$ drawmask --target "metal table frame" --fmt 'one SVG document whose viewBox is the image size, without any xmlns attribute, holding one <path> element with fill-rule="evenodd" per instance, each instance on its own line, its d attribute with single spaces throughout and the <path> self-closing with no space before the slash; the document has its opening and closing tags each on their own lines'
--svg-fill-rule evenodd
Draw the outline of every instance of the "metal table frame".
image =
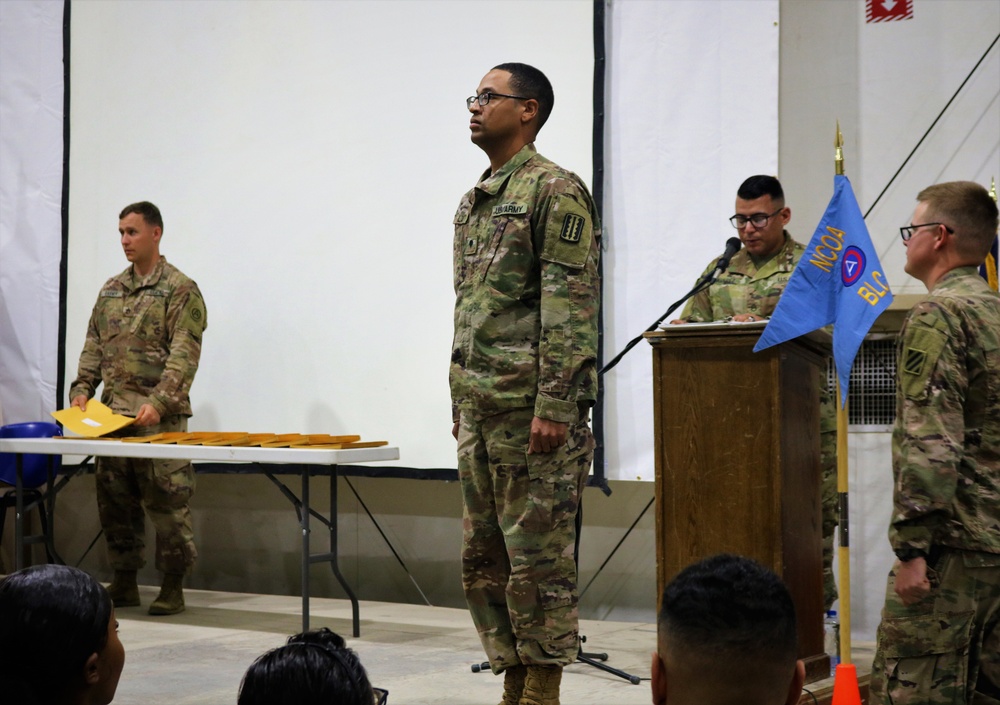
<svg viewBox="0 0 1000 705">
<path fill-rule="evenodd" d="M 15 569 L 21 568 L 24 539 L 23 519 L 22 454 L 61 455 L 155 459 L 184 459 L 195 461 L 251 463 L 273 482 L 293 505 L 297 513 L 302 534 L 302 554 L 301 558 L 303 631 L 309 630 L 309 566 L 314 563 L 329 563 L 336 578 L 348 596 L 352 607 L 353 636 L 360 637 L 359 601 L 339 570 L 337 521 L 338 515 L 338 465 L 399 459 L 399 450 L 395 447 L 345 449 L 273 448 L 135 443 L 101 440 L 48 438 L 0 439 L 0 452 L 17 454 L 16 512 L 15 521 Z M 317 466 L 323 466 L 323 475 L 329 476 L 330 516 L 324 517 L 310 507 L 309 477 L 318 470 Z M 328 526 L 330 538 L 330 551 L 313 554 L 310 548 L 310 516 L 314 516 Z M 270 465 L 298 466 L 301 479 L 301 498 L 297 497 L 268 467 Z M 49 504 L 49 539 L 54 521 L 54 493 L 51 466 L 46 500 Z"/>
</svg>

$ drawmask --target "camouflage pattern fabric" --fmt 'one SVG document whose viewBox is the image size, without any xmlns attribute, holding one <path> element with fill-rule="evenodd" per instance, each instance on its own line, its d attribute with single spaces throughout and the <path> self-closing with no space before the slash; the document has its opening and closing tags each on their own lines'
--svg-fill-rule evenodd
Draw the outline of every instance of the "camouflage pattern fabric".
<svg viewBox="0 0 1000 705">
<path fill-rule="evenodd" d="M 932 556 L 942 552 L 946 560 L 935 563 L 930 596 L 914 606 L 904 607 L 895 596 L 891 573 L 875 659 L 881 703 L 1000 702 L 1000 298 L 978 275 L 974 267 L 959 267 L 942 276 L 930 294 L 910 310 L 897 341 L 897 415 L 893 438 L 894 506 L 888 535 L 894 550 L 920 550 Z"/>
<path fill-rule="evenodd" d="M 739 314 L 753 314 L 757 316 L 770 317 L 795 267 L 805 250 L 804 246 L 794 240 L 786 231 L 784 245 L 773 257 L 758 266 L 747 251 L 742 249 L 733 256 L 728 268 L 713 285 L 688 300 L 680 318 L 691 322 L 708 322 L 725 320 Z M 716 268 L 714 259 L 703 272 L 703 276 L 711 273 Z"/>
<path fill-rule="evenodd" d="M 785 231 L 785 244 L 770 260 L 758 265 L 744 248 L 734 255 L 728 268 L 711 287 L 690 298 L 680 318 L 690 322 L 724 321 L 742 313 L 769 318 L 773 313 L 792 273 L 806 249 Z M 821 375 L 820 406 L 820 428 L 822 539 L 824 598 L 824 610 L 830 610 L 838 595 L 833 569 L 834 553 L 834 533 L 839 521 L 839 503 L 837 489 L 836 424 L 836 395 L 828 386 L 825 375 Z M 714 259 L 705 269 L 703 276 L 711 273 L 715 267 Z"/>
<path fill-rule="evenodd" d="M 575 518 L 593 457 L 594 441 L 584 415 L 569 426 L 567 444 L 549 454 L 527 454 L 533 409 L 527 408 L 480 417 L 463 410 L 458 437 L 458 464 L 464 502 L 463 583 L 469 608 L 492 669 L 496 674 L 514 665 L 567 665 L 575 661 L 579 643 L 576 564 L 574 560 Z"/>
<path fill-rule="evenodd" d="M 890 541 L 894 549 L 930 550 L 933 544 L 1000 554 L 1000 298 L 971 267 L 955 269 L 943 276 L 929 296 L 917 304 L 907 316 L 897 341 L 897 414 L 893 437 L 894 509 L 890 527 Z"/>
<path fill-rule="evenodd" d="M 480 413 L 533 406 L 538 417 L 565 423 L 576 418 L 578 401 L 595 400 L 597 388 L 596 363 L 599 284 L 597 265 L 600 249 L 600 227 L 596 220 L 596 206 L 581 179 L 539 155 L 529 144 L 493 175 L 485 174 L 480 182 L 464 196 L 455 215 L 454 280 L 456 294 L 455 329 L 450 376 L 455 421 L 460 409 Z"/>
<path fill-rule="evenodd" d="M 132 267 L 105 282 L 91 316 L 76 379 L 72 384 L 69 399 L 82 395 L 92 398 L 100 381 L 104 383 L 101 400 L 119 414 L 135 415 L 144 402 L 151 404 L 162 417 L 174 414 L 192 415 L 188 393 L 200 360 L 202 335 L 207 325 L 206 307 L 197 285 L 162 258 L 148 277 L 136 280 Z"/>
<path fill-rule="evenodd" d="M 207 325 L 206 307 L 196 284 L 161 257 L 151 274 L 137 279 L 132 266 L 105 283 L 92 312 L 76 378 L 71 386 L 69 399 L 82 395 L 91 398 L 103 381 L 101 401 L 118 413 L 134 416 L 145 402 L 151 404 L 161 416 L 160 424 L 149 427 L 128 427 L 115 435 L 141 435 L 186 429 L 186 419 L 192 412 L 188 394 L 199 363 L 203 333 Z M 150 461 L 104 458 L 97 461 L 97 489 L 99 510 L 113 568 L 130 571 L 143 565 L 144 523 L 141 504 L 145 505 L 157 534 L 157 567 L 166 572 L 187 573 L 196 558 L 188 501 L 194 489 L 194 471 L 189 461 Z"/>
<path fill-rule="evenodd" d="M 454 421 L 460 420 L 458 462 L 465 509 L 463 579 L 470 610 L 495 673 L 517 663 L 563 665 L 574 662 L 578 647 L 576 569 L 573 554 L 577 506 L 592 460 L 594 442 L 585 418 L 597 392 L 596 362 L 599 285 L 597 270 L 601 235 L 594 202 L 581 179 L 541 156 L 528 144 L 495 174 L 485 173 L 478 184 L 463 197 L 454 219 L 455 334 L 450 374 Z M 531 421 L 535 417 L 569 424 L 567 444 L 551 453 L 527 455 Z"/>
<path fill-rule="evenodd" d="M 186 460 L 160 460 L 117 458 L 98 458 L 95 475 L 99 515 L 107 544 L 110 564 L 116 570 L 138 570 L 144 566 L 145 527 L 143 507 L 156 532 L 156 568 L 165 573 L 188 574 L 197 557 L 189 502 L 195 488 L 195 472 L 192 464 Z M 160 424 L 141 428 L 127 427 L 114 434 L 120 436 L 151 435 L 157 433 L 187 431 L 187 417 L 175 415 L 162 420 Z"/>
<path fill-rule="evenodd" d="M 928 596 L 914 605 L 904 606 L 895 592 L 895 569 L 889 574 L 882 620 L 878 630 L 876 654 L 872 669 L 869 700 L 872 705 L 1000 705 L 1000 554 L 945 549 L 927 570 L 932 589 Z"/>
</svg>

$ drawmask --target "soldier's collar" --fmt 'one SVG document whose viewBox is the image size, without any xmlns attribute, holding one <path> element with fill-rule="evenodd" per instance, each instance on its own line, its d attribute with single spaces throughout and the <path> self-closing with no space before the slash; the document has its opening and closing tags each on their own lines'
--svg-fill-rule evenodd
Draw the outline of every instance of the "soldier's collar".
<svg viewBox="0 0 1000 705">
<path fill-rule="evenodd" d="M 519 168 L 537 154 L 534 144 L 530 143 L 521 148 L 513 157 L 496 172 L 492 175 L 486 170 L 478 183 L 477 188 L 491 195 L 495 195 L 513 172 Z"/>
</svg>

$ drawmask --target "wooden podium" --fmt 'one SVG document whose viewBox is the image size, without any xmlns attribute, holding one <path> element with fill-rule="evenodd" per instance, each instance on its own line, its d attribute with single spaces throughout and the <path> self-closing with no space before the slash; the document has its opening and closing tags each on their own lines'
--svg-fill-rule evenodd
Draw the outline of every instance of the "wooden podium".
<svg viewBox="0 0 1000 705">
<path fill-rule="evenodd" d="M 668 581 L 687 565 L 721 551 L 752 557 L 784 578 L 796 605 L 800 656 L 806 663 L 806 682 L 830 677 L 829 659 L 824 652 L 820 483 L 819 374 L 829 350 L 824 333 L 813 334 L 756 353 L 752 351 L 764 324 L 686 324 L 645 334 L 654 351 L 654 403 L 656 475 L 657 600 Z"/>
</svg>

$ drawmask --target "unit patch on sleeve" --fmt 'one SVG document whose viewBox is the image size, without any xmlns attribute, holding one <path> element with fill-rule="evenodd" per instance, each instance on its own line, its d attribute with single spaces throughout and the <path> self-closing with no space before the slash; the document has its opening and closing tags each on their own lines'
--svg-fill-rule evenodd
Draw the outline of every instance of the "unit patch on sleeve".
<svg viewBox="0 0 1000 705">
<path fill-rule="evenodd" d="M 927 360 L 927 351 L 917 349 L 910 347 L 905 352 L 903 366 L 903 373 L 909 375 L 921 375 Z"/>
<path fill-rule="evenodd" d="M 576 243 L 580 242 L 582 232 L 586 223 L 586 219 L 579 215 L 573 213 L 569 213 L 564 216 L 560 238 L 568 242 Z"/>
<path fill-rule="evenodd" d="M 582 269 L 592 255 L 593 231 L 592 217 L 588 209 L 574 198 L 568 195 L 557 195 L 553 201 L 546 220 L 544 243 L 541 254 L 541 259 L 560 264 L 576 269 Z"/>
</svg>

